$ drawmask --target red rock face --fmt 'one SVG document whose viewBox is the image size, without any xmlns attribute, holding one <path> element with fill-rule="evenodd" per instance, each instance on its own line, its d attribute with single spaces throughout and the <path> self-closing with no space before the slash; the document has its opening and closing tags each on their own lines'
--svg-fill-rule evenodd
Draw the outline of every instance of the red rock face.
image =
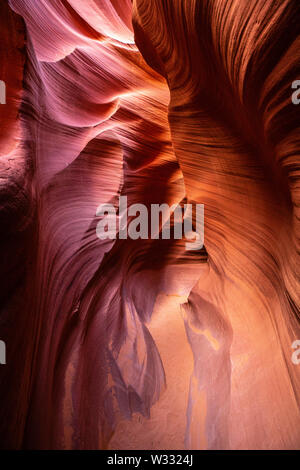
<svg viewBox="0 0 300 470">
<path fill-rule="evenodd" d="M 7 345 L 7 363 L 0 366 L 0 435 L 2 448 L 72 449 L 298 449 L 300 444 L 300 366 L 292 361 L 294 340 L 299 339 L 299 147 L 300 107 L 292 103 L 292 82 L 300 78 L 299 35 L 300 10 L 298 2 L 265 0 L 66 0 L 60 1 L 10 0 L 9 5 L 1 4 L 0 80 L 6 83 L 7 101 L 0 105 L 0 220 L 1 284 L 0 337 Z M 98 205 L 106 203 L 117 205 L 119 196 L 127 196 L 129 204 L 205 204 L 205 248 L 198 252 L 186 252 L 184 240 L 100 240 L 96 235 Z"/>
</svg>

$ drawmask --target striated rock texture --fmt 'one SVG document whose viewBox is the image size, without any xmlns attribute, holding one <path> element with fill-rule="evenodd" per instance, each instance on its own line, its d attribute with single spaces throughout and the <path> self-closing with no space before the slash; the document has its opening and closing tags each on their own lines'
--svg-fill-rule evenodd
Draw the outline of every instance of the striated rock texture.
<svg viewBox="0 0 300 470">
<path fill-rule="evenodd" d="M 2 449 L 296 449 L 300 447 L 300 366 L 292 362 L 292 343 L 300 338 L 299 315 L 300 106 L 292 105 L 292 82 L 300 78 L 300 1 L 296 0 L 41 0 L 1 0 L 0 78 L 7 85 L 7 103 L 0 106 L 0 221 L 1 284 L 0 337 L 7 345 L 7 365 L 0 365 L 0 440 Z M 97 208 L 101 203 L 117 203 L 120 195 L 128 197 L 128 204 L 197 203 L 205 205 L 205 248 L 198 252 L 186 252 L 184 240 L 101 240 L 96 236 Z"/>
</svg>

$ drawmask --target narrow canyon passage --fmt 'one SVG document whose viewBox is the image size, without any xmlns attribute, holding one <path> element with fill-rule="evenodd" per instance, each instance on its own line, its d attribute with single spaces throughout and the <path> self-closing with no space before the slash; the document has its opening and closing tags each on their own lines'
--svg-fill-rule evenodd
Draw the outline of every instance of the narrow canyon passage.
<svg viewBox="0 0 300 470">
<path fill-rule="evenodd" d="M 0 364 L 0 442 L 3 449 L 215 450 L 268 449 L 300 449 L 300 372 L 299 273 L 299 201 L 300 108 L 296 83 L 300 78 L 300 1 L 296 0 L 11 0 L 1 3 L 0 81 L 6 84 L 0 106 L 0 254 L 0 338 L 7 354 Z M 175 208 L 189 207 L 204 210 L 204 225 L 198 221 L 196 210 L 175 219 Z M 158 206 L 166 209 L 156 226 L 151 217 Z M 198 235 L 205 245 L 190 249 L 188 242 Z"/>
</svg>

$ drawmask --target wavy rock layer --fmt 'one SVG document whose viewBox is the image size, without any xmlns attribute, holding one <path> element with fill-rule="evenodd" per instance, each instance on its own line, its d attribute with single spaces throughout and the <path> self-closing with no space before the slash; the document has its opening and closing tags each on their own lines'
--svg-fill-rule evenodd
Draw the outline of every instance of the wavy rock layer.
<svg viewBox="0 0 300 470">
<path fill-rule="evenodd" d="M 236 0 L 60 0 L 10 0 L 10 6 L 1 6 L 3 30 L 1 73 L 8 85 L 8 102 L 1 106 L 1 180 L 1 250 L 6 260 L 1 271 L 1 339 L 6 340 L 8 364 L 0 369 L 1 391 L 0 424 L 3 448 L 153 449 L 287 449 L 300 447 L 300 367 L 292 363 L 292 343 L 299 338 L 299 109 L 291 103 L 291 83 L 300 77 L 300 8 L 296 1 Z M 205 205 L 205 249 L 197 253 L 186 253 L 184 240 L 98 240 L 96 208 L 102 203 L 118 204 L 119 195 L 128 196 L 128 204 L 178 203 L 186 201 Z"/>
</svg>

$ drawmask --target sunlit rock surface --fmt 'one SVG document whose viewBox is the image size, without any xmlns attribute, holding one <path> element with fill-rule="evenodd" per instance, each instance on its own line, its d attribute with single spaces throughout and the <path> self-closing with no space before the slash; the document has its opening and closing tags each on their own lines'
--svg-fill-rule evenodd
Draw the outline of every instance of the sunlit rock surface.
<svg viewBox="0 0 300 470">
<path fill-rule="evenodd" d="M 300 366 L 292 363 L 292 343 L 299 338 L 299 195 L 300 108 L 291 103 L 291 83 L 300 77 L 300 5 L 292 0 L 102 0 L 10 0 L 8 5 L 1 3 L 0 79 L 7 84 L 7 105 L 0 105 L 0 221 L 1 284 L 0 337 L 7 344 L 7 365 L 0 365 L 0 435 L 2 448 L 69 449 L 294 449 L 300 448 Z M 184 240 L 100 240 L 96 234 L 98 205 L 111 202 L 117 207 L 120 195 L 128 197 L 128 204 L 197 203 L 205 205 L 205 250 L 187 253 Z"/>
</svg>

